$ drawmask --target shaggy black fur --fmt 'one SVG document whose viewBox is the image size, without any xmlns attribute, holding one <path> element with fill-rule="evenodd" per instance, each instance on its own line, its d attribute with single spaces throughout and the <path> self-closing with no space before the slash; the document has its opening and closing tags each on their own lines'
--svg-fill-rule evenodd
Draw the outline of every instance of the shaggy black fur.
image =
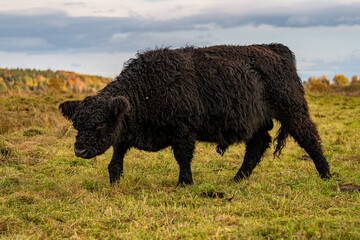
<svg viewBox="0 0 360 240">
<path fill-rule="evenodd" d="M 217 143 L 217 151 L 223 155 L 228 147 L 236 142 L 246 142 L 246 152 L 243 164 L 235 177 L 236 181 L 248 177 L 261 159 L 264 152 L 270 145 L 272 139 L 268 133 L 273 127 L 273 118 L 282 124 L 276 139 L 277 143 L 275 154 L 279 155 L 289 133 L 312 158 L 319 173 L 322 178 L 330 178 L 329 166 L 323 154 L 317 129 L 310 118 L 302 84 L 296 72 L 294 55 L 288 48 L 280 44 L 269 45 L 237 46 L 217 46 L 202 48 L 189 47 L 178 49 L 159 49 L 138 54 L 137 58 L 129 60 L 120 75 L 97 94 L 86 98 L 82 101 L 73 101 L 61 103 L 60 108 L 64 116 L 72 120 L 78 132 L 75 145 L 75 155 L 85 158 L 91 158 L 105 152 L 110 146 L 114 146 L 114 154 L 108 168 L 112 184 L 118 181 L 123 171 L 123 158 L 129 148 L 133 147 L 148 151 L 156 151 L 171 146 L 180 168 L 178 185 L 193 184 L 190 164 L 192 159 L 196 141 L 204 141 Z"/>
</svg>

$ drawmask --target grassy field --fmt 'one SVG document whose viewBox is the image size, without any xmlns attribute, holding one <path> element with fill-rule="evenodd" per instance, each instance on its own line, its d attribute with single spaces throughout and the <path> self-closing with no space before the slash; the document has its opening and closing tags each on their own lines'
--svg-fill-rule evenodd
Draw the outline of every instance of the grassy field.
<svg viewBox="0 0 360 240">
<path fill-rule="evenodd" d="M 280 159 L 272 157 L 273 147 L 267 151 L 264 158 L 249 180 L 237 183 L 231 181 L 240 166 L 244 153 L 244 144 L 233 145 L 222 157 L 217 154 L 214 145 L 198 142 L 192 166 L 195 185 L 177 189 L 178 166 L 169 148 L 154 154 L 132 149 L 125 158 L 125 175 L 117 187 L 111 188 L 109 184 L 107 168 L 113 149 L 91 160 L 86 160 L 73 156 L 73 145 L 76 132 L 69 121 L 63 119 L 57 109 L 58 104 L 65 99 L 75 99 L 80 97 L 71 95 L 40 94 L 19 96 L 6 95 L 0 96 L 0 239 L 250 239 L 360 239 L 360 191 L 356 189 L 360 182 L 360 98 L 329 95 L 307 95 L 313 120 L 317 123 L 325 152 L 335 176 L 329 181 L 322 181 L 305 153 L 290 137 Z M 270 133 L 274 138 L 278 126 Z"/>
</svg>

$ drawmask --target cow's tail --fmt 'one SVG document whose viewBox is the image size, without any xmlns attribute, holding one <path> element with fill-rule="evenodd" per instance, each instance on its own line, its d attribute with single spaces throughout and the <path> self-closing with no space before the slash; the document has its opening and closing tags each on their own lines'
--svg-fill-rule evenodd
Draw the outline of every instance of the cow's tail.
<svg viewBox="0 0 360 240">
<path fill-rule="evenodd" d="M 274 139 L 274 143 L 276 142 L 275 150 L 274 153 L 274 157 L 279 157 L 281 154 L 282 149 L 285 147 L 287 136 L 288 138 L 289 133 L 286 128 L 282 125 L 278 131 L 276 138 Z"/>
</svg>

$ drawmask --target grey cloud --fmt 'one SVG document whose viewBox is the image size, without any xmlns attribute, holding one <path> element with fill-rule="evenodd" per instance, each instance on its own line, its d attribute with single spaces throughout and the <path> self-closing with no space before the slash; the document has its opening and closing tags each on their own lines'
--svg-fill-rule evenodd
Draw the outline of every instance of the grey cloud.
<svg viewBox="0 0 360 240">
<path fill-rule="evenodd" d="M 156 47 L 178 47 L 186 45 L 194 45 L 199 46 L 204 45 L 208 45 L 211 43 L 205 39 L 201 36 L 194 37 L 184 36 L 180 36 L 172 34 L 160 33 L 147 33 L 133 32 L 135 33 L 123 34 L 114 34 L 110 41 L 112 50 L 120 50 L 120 51 L 124 49 L 129 50 L 136 50 L 140 49 L 145 50 L 144 47 L 145 46 L 153 48 Z"/>
<path fill-rule="evenodd" d="M 321 59 L 317 59 L 309 60 L 311 62 L 310 66 L 303 67 L 300 75 L 302 79 L 306 79 L 311 76 L 312 77 L 319 77 L 325 74 L 330 80 L 337 74 L 343 74 L 350 79 L 354 74 L 358 73 L 359 68 L 360 56 L 360 50 L 355 50 L 354 52 L 348 55 L 338 59 L 326 60 Z"/>
<path fill-rule="evenodd" d="M 49 46 L 47 42 L 43 39 L 39 38 L 26 38 L 28 37 L 22 38 L 2 37 L 0 37 L 0 46 L 5 49 L 11 49 L 26 50 L 30 48 L 33 49 L 41 49 L 48 48 Z"/>
<path fill-rule="evenodd" d="M 72 2 L 68 1 L 70 2 L 64 2 L 63 5 L 68 6 L 87 6 L 86 2 L 79 2 L 81 1 L 77 2 Z"/>
<path fill-rule="evenodd" d="M 0 44 L 0 51 L 24 51 L 25 47 L 29 51 L 52 51 L 68 49 L 99 51 L 132 51 L 156 44 L 169 44 L 174 46 L 187 44 L 207 44 L 203 39 L 197 38 L 190 39 L 186 37 L 174 37 L 174 32 L 194 30 L 200 31 L 215 28 L 231 28 L 248 25 L 258 26 L 263 24 L 278 27 L 301 28 L 319 26 L 360 25 L 360 4 L 342 5 L 319 9 L 308 12 L 294 9 L 287 12 L 280 12 L 274 9 L 273 13 L 264 13 L 258 12 L 243 14 L 230 14 L 213 10 L 212 12 L 163 21 L 138 17 L 111 18 L 103 17 L 72 17 L 60 12 L 49 11 L 49 14 L 31 15 L 25 15 L 0 12 Z M 81 2 L 68 2 L 68 4 L 81 4 Z M 29 39 L 29 43 L 23 42 Z"/>
</svg>

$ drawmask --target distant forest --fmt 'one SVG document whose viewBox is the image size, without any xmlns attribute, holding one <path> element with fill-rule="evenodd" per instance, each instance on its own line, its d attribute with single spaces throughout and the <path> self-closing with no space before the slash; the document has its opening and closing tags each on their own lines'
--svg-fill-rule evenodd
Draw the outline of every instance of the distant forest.
<svg viewBox="0 0 360 240">
<path fill-rule="evenodd" d="M 303 83 L 306 90 L 310 92 L 325 93 L 331 93 L 345 95 L 356 96 L 360 96 L 360 81 L 357 76 L 358 75 L 354 75 L 351 79 L 351 81 L 346 77 L 343 75 L 339 74 L 334 76 L 334 77 L 331 82 L 324 74 L 322 77 L 311 77 L 306 81 Z"/>
<path fill-rule="evenodd" d="M 56 71 L 48 70 L 44 71 L 33 69 L 8 69 L 0 68 L 0 92 L 9 91 L 28 91 L 47 90 L 61 92 L 83 93 L 90 92 L 94 92 L 99 90 L 108 84 L 108 83 L 114 79 L 100 76 L 95 76 L 80 74 L 68 71 Z"/>
<path fill-rule="evenodd" d="M 107 85 L 107 84 L 114 79 L 98 76 L 86 75 L 68 71 L 57 71 L 47 70 L 45 71 L 33 69 L 14 69 L 0 68 L 0 92 L 13 92 L 46 91 L 77 93 L 89 93 L 98 91 Z M 343 75 L 335 75 L 333 79 L 329 80 L 326 76 L 318 77 L 311 77 L 306 81 L 303 82 L 306 91 L 320 93 L 332 93 L 344 95 L 360 96 L 360 81 L 355 74 L 350 80 Z"/>
</svg>

